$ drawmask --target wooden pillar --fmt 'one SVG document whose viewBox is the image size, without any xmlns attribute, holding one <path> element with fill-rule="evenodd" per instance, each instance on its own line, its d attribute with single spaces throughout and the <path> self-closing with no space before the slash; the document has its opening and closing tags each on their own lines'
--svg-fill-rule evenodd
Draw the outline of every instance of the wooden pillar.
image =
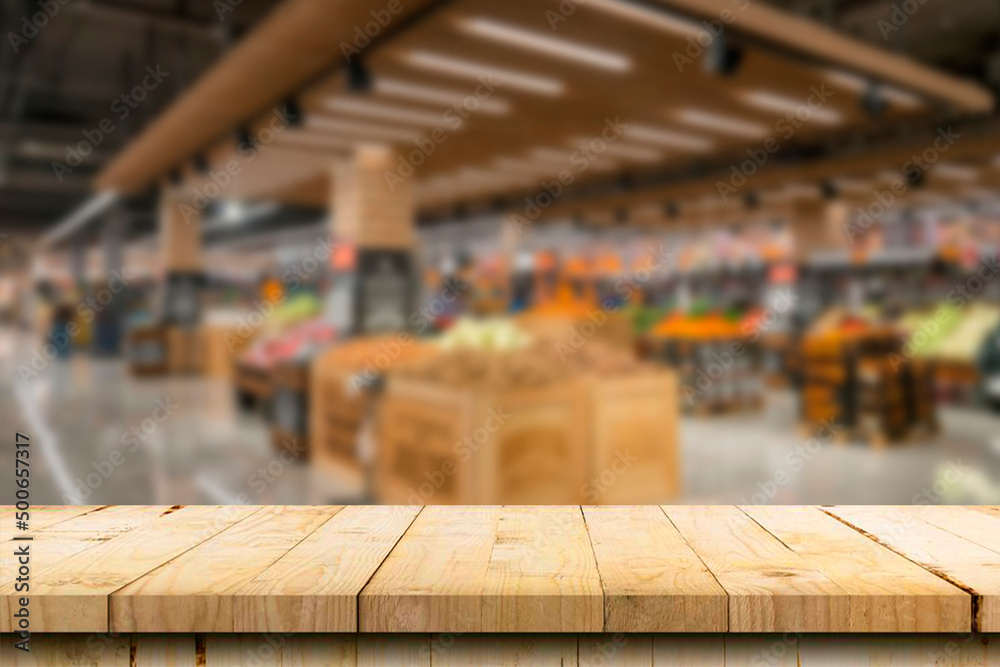
<svg viewBox="0 0 1000 667">
<path fill-rule="evenodd" d="M 361 146 L 349 160 L 336 163 L 332 171 L 332 230 L 335 243 L 349 245 L 354 251 L 353 266 L 341 268 L 335 281 L 335 296 L 330 302 L 334 311 L 329 318 L 345 330 L 358 334 L 386 333 L 406 330 L 416 302 L 418 279 L 413 250 L 415 243 L 413 182 L 397 176 L 398 158 L 390 148 L 378 146 Z"/>
<path fill-rule="evenodd" d="M 201 211 L 186 201 L 178 198 L 174 194 L 164 193 L 160 203 L 159 220 L 163 251 L 164 267 L 167 274 L 201 272 L 203 267 Z"/>
</svg>

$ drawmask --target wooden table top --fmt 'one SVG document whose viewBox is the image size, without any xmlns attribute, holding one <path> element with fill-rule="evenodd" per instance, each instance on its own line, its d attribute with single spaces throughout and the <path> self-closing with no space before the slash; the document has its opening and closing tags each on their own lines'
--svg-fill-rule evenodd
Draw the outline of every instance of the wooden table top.
<svg viewBox="0 0 1000 667">
<path fill-rule="evenodd" d="M 471 633 L 578 632 L 891 633 L 1000 632 L 1000 507 L 914 507 L 642 506 L 629 507 L 305 506 L 126 506 L 33 508 L 28 532 L 16 531 L 11 506 L 0 507 L 0 632 L 15 631 L 12 615 L 19 605 L 17 548 L 29 544 L 31 630 L 37 632 L 454 632 Z"/>
</svg>

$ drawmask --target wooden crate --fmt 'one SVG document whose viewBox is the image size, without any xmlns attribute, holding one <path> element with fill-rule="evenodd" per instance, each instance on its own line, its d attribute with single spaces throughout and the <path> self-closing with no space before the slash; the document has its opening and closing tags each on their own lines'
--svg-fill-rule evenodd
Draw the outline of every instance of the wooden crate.
<svg viewBox="0 0 1000 667">
<path fill-rule="evenodd" d="M 590 466 L 586 413 L 588 401 L 584 383 L 536 356 L 529 359 L 516 353 L 492 355 L 490 373 L 516 373 L 519 363 L 527 375 L 536 372 L 549 378 L 520 386 L 491 385 L 489 380 L 470 388 L 393 373 L 389 380 L 379 409 L 375 489 L 378 501 L 430 504 L 560 504 L 580 502 Z M 453 354 L 434 362 L 446 368 L 463 363 Z"/>
<path fill-rule="evenodd" d="M 423 358 L 436 353 L 436 349 L 406 334 L 393 336 L 366 337 L 338 344 L 313 359 L 310 374 L 310 396 L 309 433 L 310 459 L 322 467 L 350 476 L 355 481 L 363 483 L 367 473 L 363 452 L 359 450 L 359 441 L 364 421 L 369 414 L 377 394 L 375 390 L 384 378 L 384 374 L 396 364 Z"/>
<path fill-rule="evenodd" d="M 587 416 L 590 423 L 590 473 L 584 488 L 585 502 L 597 504 L 654 504 L 674 501 L 680 494 L 679 423 L 676 373 L 665 369 L 654 369 L 643 373 L 617 376 L 594 375 L 587 384 L 588 407 Z"/>
</svg>

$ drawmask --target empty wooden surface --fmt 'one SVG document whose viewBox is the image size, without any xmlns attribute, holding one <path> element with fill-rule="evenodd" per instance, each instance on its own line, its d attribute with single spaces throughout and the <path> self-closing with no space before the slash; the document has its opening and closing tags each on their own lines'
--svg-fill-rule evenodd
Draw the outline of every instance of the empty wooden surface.
<svg viewBox="0 0 1000 667">
<path fill-rule="evenodd" d="M 14 545 L 31 544 L 31 629 L 36 632 L 407 633 L 951 633 L 1000 631 L 1000 552 L 996 540 L 1000 516 L 995 508 L 945 507 L 704 507 L 454 506 L 248 507 L 244 506 L 120 507 L 46 512 L 61 519 L 14 535 L 11 508 L 0 508 L 5 552 L 0 577 L 0 632 L 12 632 L 19 599 Z M 478 647 L 468 647 L 474 662 Z"/>
</svg>

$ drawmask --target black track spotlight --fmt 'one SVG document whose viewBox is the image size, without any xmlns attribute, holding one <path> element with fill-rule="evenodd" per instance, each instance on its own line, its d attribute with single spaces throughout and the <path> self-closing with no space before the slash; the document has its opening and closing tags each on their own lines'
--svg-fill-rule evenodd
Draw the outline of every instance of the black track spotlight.
<svg viewBox="0 0 1000 667">
<path fill-rule="evenodd" d="M 750 191 L 745 195 L 744 200 L 745 205 L 748 210 L 752 210 L 758 207 L 760 202 L 758 193 L 754 191 Z"/>
<path fill-rule="evenodd" d="M 726 76 L 734 74 L 738 69 L 743 59 L 745 49 L 733 43 L 727 32 L 723 30 L 715 37 L 706 49 L 704 64 L 705 70 L 711 73 Z"/>
<path fill-rule="evenodd" d="M 360 57 L 355 57 L 347 63 L 347 87 L 349 91 L 358 93 L 371 91 L 373 83 L 371 73 L 365 65 Z"/>
<path fill-rule="evenodd" d="M 835 183 L 829 180 L 825 180 L 820 185 L 821 192 L 824 199 L 829 200 L 836 199 L 839 195 L 839 191 Z"/>
<path fill-rule="evenodd" d="M 925 171 L 916 165 L 910 165 L 904 172 L 904 177 L 909 186 L 915 188 L 919 188 L 923 186 L 925 179 Z"/>
<path fill-rule="evenodd" d="M 888 106 L 886 101 L 881 92 L 881 87 L 879 83 L 875 81 L 870 81 L 861 96 L 861 106 L 863 110 L 869 117 L 878 118 L 884 114 Z"/>
<path fill-rule="evenodd" d="M 671 219 L 676 219 L 680 214 L 680 209 L 679 205 L 675 202 L 671 201 L 666 204 L 664 210 L 667 217 Z"/>
<path fill-rule="evenodd" d="M 288 127 L 298 127 L 302 126 L 304 122 L 304 118 L 302 110 L 296 99 L 293 97 L 286 99 L 282 106 L 282 114 Z"/>
<path fill-rule="evenodd" d="M 210 168 L 206 155 L 203 153 L 198 153 L 193 159 L 193 163 L 196 173 L 201 174 L 207 174 Z"/>
</svg>

